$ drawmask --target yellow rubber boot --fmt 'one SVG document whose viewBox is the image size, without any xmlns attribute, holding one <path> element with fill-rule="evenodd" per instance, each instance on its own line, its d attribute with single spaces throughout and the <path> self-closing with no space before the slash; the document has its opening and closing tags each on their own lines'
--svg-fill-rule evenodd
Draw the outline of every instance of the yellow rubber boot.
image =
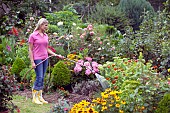
<svg viewBox="0 0 170 113">
<path fill-rule="evenodd" d="M 41 102 L 45 104 L 49 103 L 43 99 L 42 94 L 42 90 L 39 90 L 38 93 L 38 97 L 40 101 Z"/>
<path fill-rule="evenodd" d="M 39 105 L 43 104 L 43 103 L 39 101 L 38 96 L 38 91 L 36 90 L 32 90 L 32 95 L 33 97 L 32 102 L 37 104 L 41 104 Z"/>
</svg>

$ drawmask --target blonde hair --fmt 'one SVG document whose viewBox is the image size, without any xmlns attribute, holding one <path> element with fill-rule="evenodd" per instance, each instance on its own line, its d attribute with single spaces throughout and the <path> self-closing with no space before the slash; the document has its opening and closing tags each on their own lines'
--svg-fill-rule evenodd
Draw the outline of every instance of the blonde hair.
<svg viewBox="0 0 170 113">
<path fill-rule="evenodd" d="M 45 23 L 48 23 L 48 20 L 44 18 L 41 18 L 36 25 L 35 29 L 34 30 L 34 31 L 39 30 L 40 26 Z"/>
</svg>

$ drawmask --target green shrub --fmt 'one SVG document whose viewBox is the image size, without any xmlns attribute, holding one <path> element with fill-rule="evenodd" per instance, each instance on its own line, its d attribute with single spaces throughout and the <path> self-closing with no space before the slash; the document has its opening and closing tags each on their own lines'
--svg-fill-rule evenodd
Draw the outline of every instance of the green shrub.
<svg viewBox="0 0 170 113">
<path fill-rule="evenodd" d="M 170 113 L 170 93 L 166 93 L 168 94 L 165 94 L 162 100 L 158 103 L 158 107 L 156 111 L 156 113 Z"/>
<path fill-rule="evenodd" d="M 13 74 L 19 75 L 19 74 L 26 66 L 23 60 L 22 59 L 17 57 L 12 66 L 11 73 L 12 71 L 12 75 Z"/>
<path fill-rule="evenodd" d="M 21 45 L 23 46 L 17 46 L 16 53 L 16 57 L 21 58 L 24 62 L 26 66 L 29 66 L 30 64 L 30 62 L 28 50 L 28 45 L 26 44 Z"/>
<path fill-rule="evenodd" d="M 23 79 L 27 80 L 25 81 L 24 82 L 28 81 L 26 82 L 30 82 L 35 80 L 32 80 L 32 78 L 35 74 L 34 70 L 31 70 L 31 71 L 26 74 L 28 75 L 25 75 L 26 73 L 30 68 L 26 68 L 22 69 L 22 71 L 20 73 L 21 80 L 25 80 Z"/>
<path fill-rule="evenodd" d="M 130 25 L 130 21 L 126 15 L 124 13 L 117 9 L 117 7 L 115 6 L 110 5 L 110 3 L 106 2 L 108 3 L 97 3 L 93 8 L 92 7 L 88 16 L 88 21 L 93 22 L 91 23 L 96 23 L 96 22 L 100 24 L 108 24 L 108 25 L 116 27 L 116 28 L 122 32 L 124 32 L 125 28 L 125 26 Z"/>
<path fill-rule="evenodd" d="M 48 32 L 52 33 L 57 32 L 59 32 L 59 29 L 57 25 L 53 25 L 49 24 L 48 27 L 48 29 L 49 27 Z"/>
<path fill-rule="evenodd" d="M 143 57 L 142 53 L 140 53 L 139 59 L 130 59 L 126 58 L 114 57 L 114 62 L 105 62 L 107 63 L 102 65 L 104 66 L 99 67 L 100 70 L 100 74 L 105 77 L 110 85 L 110 87 L 117 90 L 121 90 L 122 94 L 120 96 L 121 99 L 125 100 L 127 104 L 123 109 L 126 113 L 133 113 L 141 110 L 142 106 L 146 107 L 145 112 L 149 113 L 155 111 L 155 107 L 156 107 L 158 102 L 163 98 L 164 92 L 169 92 L 169 86 L 163 78 L 163 76 L 159 73 L 157 73 L 157 70 L 152 68 L 152 63 L 151 61 L 146 63 Z M 136 109 L 134 108 L 139 107 Z"/>
<path fill-rule="evenodd" d="M 66 33 L 70 32 L 74 22 L 75 23 L 76 23 L 80 21 L 78 15 L 77 15 L 70 11 L 58 11 L 60 12 L 49 13 L 45 13 L 45 15 L 47 19 L 48 20 L 50 25 L 57 25 L 59 21 L 60 22 L 63 22 L 63 25 L 58 25 L 58 32 L 56 32 L 60 35 L 62 35 Z M 54 26 L 53 27 L 54 29 Z M 56 30 L 56 27 L 55 28 Z"/>
<path fill-rule="evenodd" d="M 58 63 L 54 65 L 54 67 L 52 71 L 52 81 L 54 84 L 55 85 L 61 86 L 65 86 L 69 84 L 70 83 L 71 73 L 70 71 L 64 63 L 63 61 L 59 61 Z"/>
<path fill-rule="evenodd" d="M 139 27 L 139 26 L 142 21 L 141 15 L 142 16 L 144 11 L 147 11 L 154 12 L 154 10 L 150 3 L 146 0 L 120 0 L 120 2 L 118 6 L 120 10 L 124 12 L 125 15 L 126 13 L 127 17 L 131 18 L 129 19 L 132 19 L 133 23 L 133 27 L 135 30 L 140 28 Z"/>
</svg>

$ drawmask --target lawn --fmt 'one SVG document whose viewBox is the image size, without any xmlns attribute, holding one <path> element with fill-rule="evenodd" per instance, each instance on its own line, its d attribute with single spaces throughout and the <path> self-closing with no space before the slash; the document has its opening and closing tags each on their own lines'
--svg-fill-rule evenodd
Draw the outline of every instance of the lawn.
<svg viewBox="0 0 170 113">
<path fill-rule="evenodd" d="M 13 98 L 13 103 L 18 106 L 19 110 L 20 108 L 20 113 L 48 113 L 50 111 L 50 107 L 54 106 L 53 105 L 52 103 L 47 104 L 39 105 L 32 103 L 32 101 L 29 97 L 26 101 L 26 97 L 17 95 L 16 94 Z M 17 110 L 15 110 L 15 113 L 17 113 Z"/>
</svg>

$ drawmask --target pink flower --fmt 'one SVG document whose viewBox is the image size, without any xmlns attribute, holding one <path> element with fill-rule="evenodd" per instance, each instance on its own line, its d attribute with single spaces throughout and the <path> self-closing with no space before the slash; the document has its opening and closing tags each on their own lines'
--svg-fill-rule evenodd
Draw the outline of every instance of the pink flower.
<svg viewBox="0 0 170 113">
<path fill-rule="evenodd" d="M 170 85 L 170 81 L 166 82 Z"/>
<path fill-rule="evenodd" d="M 88 62 L 84 62 L 84 66 L 86 67 L 90 66 L 90 63 Z"/>
<path fill-rule="evenodd" d="M 98 63 L 94 61 L 92 63 L 92 67 L 98 67 Z"/>
<path fill-rule="evenodd" d="M 82 51 L 85 49 L 83 48 L 78 49 L 81 51 Z"/>
<path fill-rule="evenodd" d="M 64 111 L 68 111 L 68 108 L 64 108 Z"/>
<path fill-rule="evenodd" d="M 91 74 L 91 70 L 89 69 L 88 68 L 85 72 L 86 75 L 90 75 Z"/>
<path fill-rule="evenodd" d="M 30 29 L 27 29 L 27 32 L 30 32 Z"/>
<path fill-rule="evenodd" d="M 93 36 L 94 34 L 93 30 L 92 32 L 91 30 L 90 35 Z"/>
<path fill-rule="evenodd" d="M 78 64 L 76 62 L 76 66 L 74 68 L 74 72 L 76 73 L 80 73 L 78 72 L 82 71 L 82 67 Z"/>
<path fill-rule="evenodd" d="M 90 61 L 88 62 L 92 61 L 92 58 L 91 57 L 85 57 L 85 60 Z"/>
<path fill-rule="evenodd" d="M 100 41 L 100 37 L 99 37 L 96 39 Z"/>
<path fill-rule="evenodd" d="M 93 67 L 93 71 L 96 73 L 100 72 L 99 71 L 99 69 L 95 67 Z"/>
<path fill-rule="evenodd" d="M 102 41 L 100 41 L 99 44 L 102 44 Z"/>
<path fill-rule="evenodd" d="M 8 44 L 6 47 L 8 51 L 11 51 L 11 48 Z"/>
<path fill-rule="evenodd" d="M 84 31 L 87 31 L 87 28 L 84 28 Z"/>
<path fill-rule="evenodd" d="M 84 35 L 81 35 L 80 38 L 83 39 L 84 37 Z"/>
<path fill-rule="evenodd" d="M 93 30 L 93 28 L 92 24 L 89 24 L 87 27 L 88 30 L 91 31 Z"/>
<path fill-rule="evenodd" d="M 115 47 L 112 47 L 111 49 L 112 51 L 115 50 Z"/>
<path fill-rule="evenodd" d="M 78 64 L 81 66 L 83 66 L 84 61 L 82 60 L 78 60 Z"/>
</svg>

